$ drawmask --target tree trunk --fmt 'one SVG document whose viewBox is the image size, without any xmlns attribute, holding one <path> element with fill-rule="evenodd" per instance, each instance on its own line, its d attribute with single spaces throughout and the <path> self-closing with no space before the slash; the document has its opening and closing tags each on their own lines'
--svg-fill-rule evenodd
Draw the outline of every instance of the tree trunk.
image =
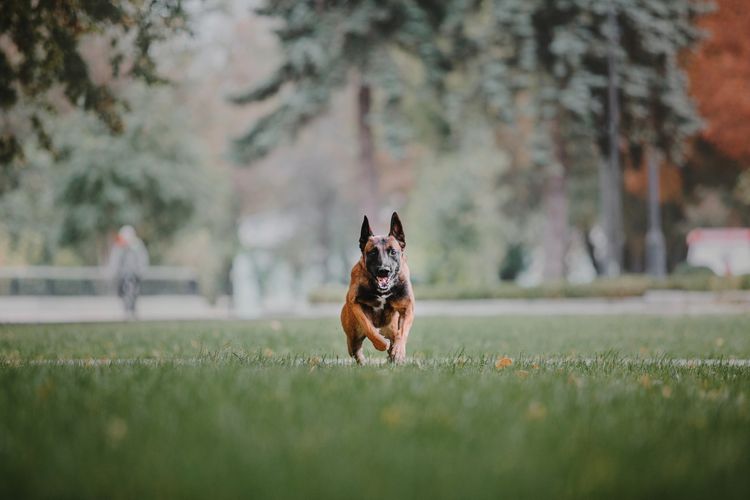
<svg viewBox="0 0 750 500">
<path fill-rule="evenodd" d="M 544 258 L 543 277 L 545 281 L 558 281 L 564 279 L 566 274 L 565 257 L 568 244 L 568 213 L 567 182 L 565 170 L 559 167 L 559 172 L 549 174 L 544 182 L 543 193 L 543 201 L 545 217 L 545 225 L 543 239 Z"/>
<path fill-rule="evenodd" d="M 552 123 L 552 135 L 557 163 L 551 171 L 547 173 L 543 188 L 543 207 L 545 215 L 545 223 L 543 239 L 544 260 L 543 277 L 544 281 L 558 281 L 564 279 L 566 275 L 565 257 L 567 252 L 569 229 L 568 225 L 569 207 L 567 195 L 567 156 L 560 126 L 559 118 Z"/>
<path fill-rule="evenodd" d="M 361 80 L 357 94 L 357 115 L 359 150 L 359 159 L 363 180 L 362 202 L 361 207 L 371 220 L 378 221 L 379 205 L 379 189 L 378 174 L 375 159 L 375 151 L 374 140 L 370 118 L 372 102 L 372 94 L 371 87 Z"/>
</svg>

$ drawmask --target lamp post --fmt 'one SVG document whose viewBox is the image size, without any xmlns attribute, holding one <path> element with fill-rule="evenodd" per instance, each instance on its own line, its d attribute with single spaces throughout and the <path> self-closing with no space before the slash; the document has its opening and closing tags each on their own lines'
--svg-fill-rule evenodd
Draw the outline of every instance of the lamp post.
<svg viewBox="0 0 750 500">
<path fill-rule="evenodd" d="M 656 278 L 662 278 L 666 276 L 666 256 L 665 241 L 661 226 L 661 219 L 659 193 L 660 189 L 660 179 L 659 170 L 660 156 L 654 148 L 650 147 L 647 149 L 648 181 L 648 228 L 646 236 L 646 270 L 649 275 Z"/>
<path fill-rule="evenodd" d="M 620 43 L 620 38 L 614 2 L 610 0 L 608 11 L 608 36 L 607 51 L 608 73 L 608 107 L 609 113 L 608 120 L 609 154 L 608 164 L 602 164 L 599 173 L 601 213 L 604 232 L 607 240 L 607 246 L 604 265 L 604 273 L 608 276 L 616 276 L 621 273 L 623 261 L 623 231 L 621 185 L 621 177 L 619 157 L 619 128 L 620 112 L 618 96 L 618 90 L 619 84 L 617 71 L 616 50 Z"/>
</svg>

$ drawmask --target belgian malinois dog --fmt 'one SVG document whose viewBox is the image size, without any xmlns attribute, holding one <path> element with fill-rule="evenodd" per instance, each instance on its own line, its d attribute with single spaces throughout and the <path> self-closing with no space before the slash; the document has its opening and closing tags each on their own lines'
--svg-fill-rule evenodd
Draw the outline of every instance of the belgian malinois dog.
<svg viewBox="0 0 750 500">
<path fill-rule="evenodd" d="M 365 338 L 369 339 L 378 351 L 387 351 L 390 362 L 401 362 L 405 359 L 407 338 L 413 322 L 414 312 L 414 299 L 405 252 L 406 243 L 403 228 L 397 213 L 393 212 L 391 220 L 389 235 L 373 235 L 367 216 L 363 220 L 359 241 L 361 257 L 352 270 L 350 284 L 341 315 L 342 326 L 347 337 L 349 354 L 360 364 L 364 363 L 363 343 Z"/>
</svg>

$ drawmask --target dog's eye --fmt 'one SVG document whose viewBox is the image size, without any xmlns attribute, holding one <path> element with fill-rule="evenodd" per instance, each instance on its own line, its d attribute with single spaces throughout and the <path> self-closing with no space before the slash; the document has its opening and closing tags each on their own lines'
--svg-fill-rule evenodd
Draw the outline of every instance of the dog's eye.
<svg viewBox="0 0 750 500">
<path fill-rule="evenodd" d="M 396 249 L 395 248 L 391 248 L 390 250 L 390 254 L 395 256 L 398 253 Z"/>
</svg>

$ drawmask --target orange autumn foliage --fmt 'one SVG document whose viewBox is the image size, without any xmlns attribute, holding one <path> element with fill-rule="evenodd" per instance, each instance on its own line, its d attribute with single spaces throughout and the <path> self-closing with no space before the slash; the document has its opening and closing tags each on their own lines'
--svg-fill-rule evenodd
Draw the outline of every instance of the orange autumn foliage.
<svg viewBox="0 0 750 500">
<path fill-rule="evenodd" d="M 702 137 L 725 155 L 750 167 L 750 7 L 747 0 L 715 0 L 717 9 L 703 17 L 699 22 L 699 26 L 707 31 L 707 38 L 702 42 L 697 51 L 688 58 L 687 68 L 690 81 L 690 90 L 706 123 Z"/>
<path fill-rule="evenodd" d="M 648 195 L 649 182 L 648 174 L 647 153 L 637 156 L 631 155 L 624 143 L 621 151 L 623 164 L 622 162 L 623 187 L 626 192 L 638 198 L 645 200 Z M 662 161 L 659 166 L 659 202 L 664 203 L 672 202 L 677 203 L 682 202 L 683 188 L 682 170 L 667 161 Z"/>
<path fill-rule="evenodd" d="M 671 165 L 661 164 L 659 170 L 659 181 L 660 179 L 659 199 L 661 203 L 670 202 L 680 202 L 683 190 L 682 177 L 679 169 Z M 640 168 L 634 168 L 627 165 L 623 170 L 623 184 L 626 191 L 631 194 L 640 198 L 645 199 L 648 193 L 648 170 L 645 165 Z"/>
</svg>

